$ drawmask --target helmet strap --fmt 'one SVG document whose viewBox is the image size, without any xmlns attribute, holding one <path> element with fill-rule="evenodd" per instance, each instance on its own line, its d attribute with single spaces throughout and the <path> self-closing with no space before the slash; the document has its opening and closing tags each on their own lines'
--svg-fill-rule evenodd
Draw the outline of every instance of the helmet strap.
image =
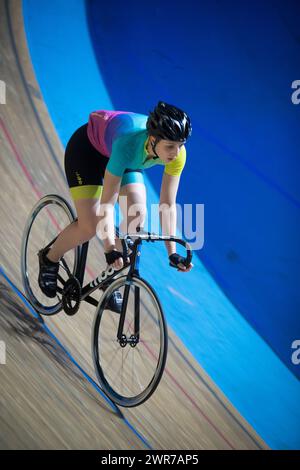
<svg viewBox="0 0 300 470">
<path fill-rule="evenodd" d="M 156 137 L 154 144 L 150 141 L 150 142 L 152 149 L 153 153 L 154 151 L 155 157 L 152 159 L 155 159 L 160 158 L 156 152 L 155 148 L 157 144 L 160 140 L 160 138 L 158 137 Z"/>
</svg>

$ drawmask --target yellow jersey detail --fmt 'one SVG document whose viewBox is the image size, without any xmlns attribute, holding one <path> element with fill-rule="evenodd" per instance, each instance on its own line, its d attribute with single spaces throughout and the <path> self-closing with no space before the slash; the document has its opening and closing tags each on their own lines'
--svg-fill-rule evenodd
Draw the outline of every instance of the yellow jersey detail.
<svg viewBox="0 0 300 470">
<path fill-rule="evenodd" d="M 175 160 L 165 165 L 165 173 L 172 176 L 179 176 L 181 173 L 185 165 L 186 159 L 186 151 L 185 146 L 182 146 L 182 148 L 179 153 Z"/>
</svg>

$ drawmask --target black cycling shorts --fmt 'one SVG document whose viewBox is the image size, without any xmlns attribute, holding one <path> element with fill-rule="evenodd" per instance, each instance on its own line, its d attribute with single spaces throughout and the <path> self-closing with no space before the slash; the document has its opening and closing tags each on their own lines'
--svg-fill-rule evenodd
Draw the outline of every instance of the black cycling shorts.
<svg viewBox="0 0 300 470">
<path fill-rule="evenodd" d="M 70 139 L 66 147 L 65 154 L 65 171 L 68 183 L 73 200 L 95 198 L 100 198 L 102 193 L 104 175 L 109 158 L 101 154 L 90 142 L 87 133 L 87 123 L 76 130 Z M 143 174 L 142 170 L 136 170 L 126 169 L 121 182 L 121 186 L 132 183 L 144 183 Z"/>
</svg>

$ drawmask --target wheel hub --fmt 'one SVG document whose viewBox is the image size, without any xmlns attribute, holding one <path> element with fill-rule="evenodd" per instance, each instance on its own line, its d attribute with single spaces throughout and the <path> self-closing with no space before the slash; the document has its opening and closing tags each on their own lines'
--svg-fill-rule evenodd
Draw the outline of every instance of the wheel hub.
<svg viewBox="0 0 300 470">
<path fill-rule="evenodd" d="M 123 349 L 128 343 L 133 349 L 138 343 L 138 339 L 136 335 L 131 335 L 130 338 L 126 338 L 128 337 L 124 334 L 121 336 L 121 340 L 119 342 L 120 345 Z"/>
</svg>

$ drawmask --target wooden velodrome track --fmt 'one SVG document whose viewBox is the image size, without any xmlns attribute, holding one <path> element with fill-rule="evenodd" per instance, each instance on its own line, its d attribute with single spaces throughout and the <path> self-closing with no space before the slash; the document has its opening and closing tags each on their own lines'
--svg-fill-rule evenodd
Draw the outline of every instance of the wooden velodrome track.
<svg viewBox="0 0 300 470">
<path fill-rule="evenodd" d="M 0 104 L 0 149 L 1 221 L 0 228 L 1 264 L 7 276 L 0 275 L 0 340 L 6 343 L 6 365 L 0 365 L 0 449 L 146 449 L 150 447 L 154 449 L 267 449 L 266 445 L 228 401 L 169 328 L 169 352 L 165 373 L 155 394 L 144 404 L 136 408 L 119 410 L 106 401 L 39 320 L 33 316 L 30 310 L 9 283 L 8 279 L 22 291 L 20 271 L 20 246 L 25 221 L 34 203 L 45 193 L 58 193 L 69 199 L 63 172 L 63 149 L 50 119 L 33 72 L 25 38 L 20 0 L 0 0 L 0 79 L 6 82 L 6 104 Z M 95 379 L 90 349 L 91 327 L 95 308 L 83 305 L 76 317 L 67 317 L 64 313 L 45 319 L 45 323 L 66 349 L 90 377 Z M 95 240 L 91 247 L 88 263 L 91 270 L 99 274 L 102 261 L 99 257 L 99 246 Z"/>
</svg>

